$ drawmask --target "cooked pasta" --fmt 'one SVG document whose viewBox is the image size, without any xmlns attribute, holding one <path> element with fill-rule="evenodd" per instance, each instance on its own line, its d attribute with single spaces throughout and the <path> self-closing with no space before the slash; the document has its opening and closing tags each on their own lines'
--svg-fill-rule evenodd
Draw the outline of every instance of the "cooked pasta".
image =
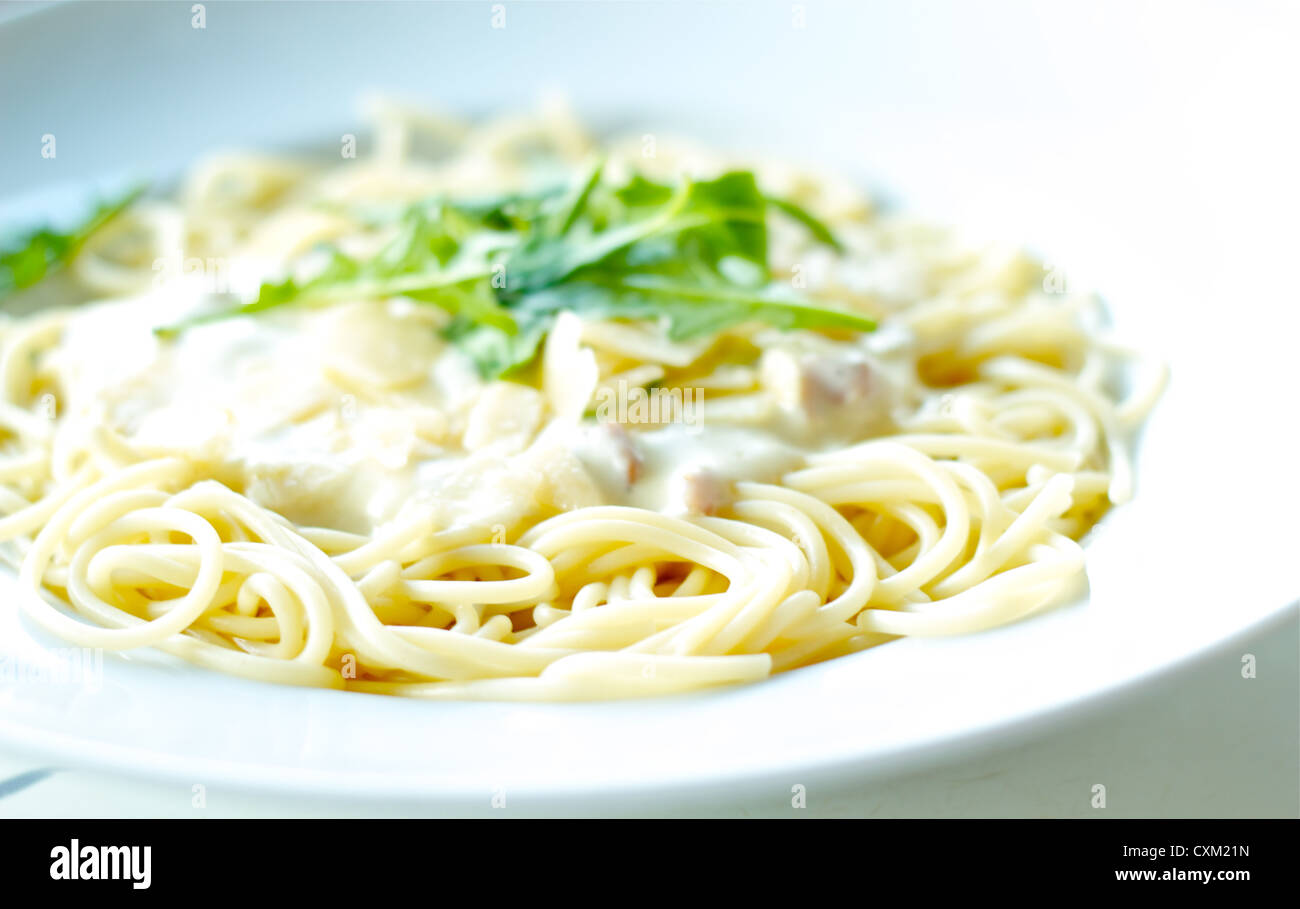
<svg viewBox="0 0 1300 909">
<path fill-rule="evenodd" d="M 368 153 L 332 163 L 238 153 L 198 165 L 172 195 L 134 199 L 67 245 L 67 273 L 50 278 L 66 301 L 5 318 L 0 329 L 0 531 L 28 619 L 67 643 L 116 651 L 153 647 L 213 670 L 274 682 L 430 698 L 575 700 L 664 694 L 754 680 L 905 637 L 967 634 L 1016 620 L 1077 593 L 1086 561 L 1079 541 L 1108 509 L 1134 494 L 1129 448 L 1165 377 L 1105 336 L 1101 307 L 1092 296 L 1061 292 L 1029 256 L 969 245 L 951 232 L 877 210 L 849 184 L 770 161 L 746 162 L 651 136 L 596 144 L 562 109 L 475 126 L 382 102 Z"/>
</svg>

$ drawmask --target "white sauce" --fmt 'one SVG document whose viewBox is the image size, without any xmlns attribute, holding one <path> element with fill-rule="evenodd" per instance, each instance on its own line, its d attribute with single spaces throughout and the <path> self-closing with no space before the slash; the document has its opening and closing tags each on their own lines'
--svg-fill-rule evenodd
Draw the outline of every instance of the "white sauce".
<svg viewBox="0 0 1300 909">
<path fill-rule="evenodd" d="M 775 417 L 758 426 L 672 424 L 647 429 L 553 420 L 543 394 L 512 382 L 483 385 L 467 362 L 439 340 L 433 312 L 421 306 L 348 303 L 321 310 L 284 312 L 191 328 L 169 343 L 153 336 L 152 327 L 176 321 L 203 299 L 201 286 L 179 282 L 138 299 L 89 305 L 70 316 L 62 342 L 42 363 L 70 419 L 60 424 L 68 433 L 102 424 L 145 455 L 178 455 L 200 463 L 224 482 L 296 523 L 367 533 L 412 507 L 435 508 L 442 523 L 509 523 L 532 511 L 611 503 L 678 513 L 712 509 L 737 479 L 777 482 L 813 444 L 822 447 L 842 434 L 845 412 L 817 415 L 798 395 L 797 370 L 826 351 L 781 361 L 776 380 L 793 386 L 775 390 Z M 857 388 L 847 399 L 855 434 L 886 417 L 875 400 L 869 412 Z M 816 376 L 862 378 L 859 353 L 848 364 L 817 361 L 809 368 Z"/>
</svg>

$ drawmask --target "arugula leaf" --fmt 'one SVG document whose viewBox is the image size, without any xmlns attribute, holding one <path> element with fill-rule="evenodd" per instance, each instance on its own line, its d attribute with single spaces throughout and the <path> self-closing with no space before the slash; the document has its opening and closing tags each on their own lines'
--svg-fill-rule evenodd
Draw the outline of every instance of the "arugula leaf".
<svg viewBox="0 0 1300 909">
<path fill-rule="evenodd" d="M 457 316 L 443 332 L 443 336 L 472 360 L 483 377 L 489 379 L 514 375 L 532 363 L 550 326 L 550 319 L 543 313 L 515 317 L 514 324 L 508 327 Z"/>
<path fill-rule="evenodd" d="M 128 208 L 144 191 L 144 186 L 138 186 L 115 198 L 101 202 L 85 220 L 71 231 L 61 232 L 45 227 L 30 232 L 11 249 L 0 251 L 0 299 L 14 292 L 34 285 L 64 267 L 74 259 L 91 236 Z"/>
<path fill-rule="evenodd" d="M 540 219 L 545 209 L 568 191 L 568 187 L 562 183 L 543 187 L 534 191 L 505 193 L 500 195 L 465 199 L 444 199 L 439 200 L 446 209 L 456 211 L 482 225 L 485 229 L 507 231 L 526 229 Z"/>
<path fill-rule="evenodd" d="M 745 171 L 727 172 L 713 181 L 691 182 L 683 208 L 683 215 L 703 215 L 708 218 L 704 225 L 686 230 L 682 238 L 683 243 L 696 246 L 696 254 L 709 264 L 714 266 L 727 255 L 734 255 L 767 268 L 766 199 L 759 190 L 752 173 Z"/>
<path fill-rule="evenodd" d="M 767 202 L 787 216 L 804 226 L 815 239 L 838 252 L 843 252 L 844 248 L 828 227 L 804 208 L 791 201 L 779 197 L 767 196 Z"/>
<path fill-rule="evenodd" d="M 634 175 L 629 182 L 614 192 L 615 197 L 626 206 L 632 207 L 647 206 L 657 206 L 665 203 L 674 196 L 672 187 L 651 181 L 640 175 Z"/>
<path fill-rule="evenodd" d="M 556 316 L 567 309 L 589 318 L 655 320 L 665 324 L 669 337 L 680 340 L 717 333 L 744 322 L 759 321 L 784 330 L 802 329 L 871 331 L 876 325 L 865 316 L 792 298 L 769 287 L 767 219 L 772 208 L 797 220 L 819 241 L 839 247 L 828 228 L 795 204 L 763 195 L 751 171 L 730 171 L 710 180 L 689 180 L 675 187 L 636 176 L 616 187 L 603 180 L 603 163 L 596 161 L 565 190 L 548 187 L 533 193 L 514 193 L 477 201 L 433 199 L 384 216 L 371 213 L 369 226 L 393 228 L 393 237 L 371 260 L 361 263 L 336 252 L 310 279 L 264 284 L 253 302 L 155 330 L 170 335 L 188 326 L 290 305 L 311 305 L 339 300 L 402 296 L 440 306 L 453 316 L 442 334 L 475 362 L 487 379 L 517 373 L 533 361 Z"/>
<path fill-rule="evenodd" d="M 459 250 L 463 237 L 458 235 L 453 219 L 444 216 L 435 217 L 424 211 L 411 210 L 403 218 L 398 236 L 384 248 L 370 265 L 370 272 L 377 276 L 392 276 L 419 270 L 428 265 L 431 259 L 436 261 L 439 267 L 446 266 Z"/>
<path fill-rule="evenodd" d="M 561 236 L 567 233 L 582 213 L 600 179 L 603 169 L 603 161 L 598 161 L 589 168 L 588 175 L 585 179 L 575 184 L 573 189 L 565 199 L 564 203 L 557 216 L 558 227 L 555 232 Z"/>
<path fill-rule="evenodd" d="M 576 280 L 529 297 L 526 311 L 532 317 L 555 315 L 566 310 L 591 318 L 614 318 L 663 319 L 672 340 L 684 340 L 716 333 L 744 322 L 759 321 L 784 330 L 809 329 L 872 331 L 876 326 L 873 320 L 863 315 L 811 305 L 802 301 L 731 287 L 684 284 L 650 275 L 634 275 L 600 281 Z"/>
<path fill-rule="evenodd" d="M 711 181 L 688 182 L 652 214 L 606 230 L 566 236 L 543 230 L 530 235 L 505 262 L 505 296 L 535 292 L 568 279 L 647 242 L 675 238 L 674 244 L 659 244 L 670 256 L 680 254 L 713 269 L 727 255 L 735 255 L 766 267 L 765 202 L 750 172 L 731 172 Z"/>
<path fill-rule="evenodd" d="M 247 315 L 254 315 L 285 306 L 315 305 L 352 299 L 382 298 L 400 296 L 437 305 L 454 314 L 470 314 L 487 323 L 509 328 L 514 322 L 490 294 L 485 294 L 482 282 L 490 274 L 480 269 L 470 271 L 434 270 L 389 273 L 384 269 L 375 270 L 335 252 L 329 265 L 314 277 L 301 281 L 291 277 L 279 282 L 263 283 L 255 300 L 240 306 L 203 313 L 172 324 L 154 327 L 155 335 L 166 338 L 175 336 L 189 328 Z"/>
</svg>

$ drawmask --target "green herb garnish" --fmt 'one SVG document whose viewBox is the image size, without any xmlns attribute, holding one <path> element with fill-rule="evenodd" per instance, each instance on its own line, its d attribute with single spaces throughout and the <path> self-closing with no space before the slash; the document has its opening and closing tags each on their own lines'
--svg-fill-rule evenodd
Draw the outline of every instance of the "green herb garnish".
<svg viewBox="0 0 1300 909">
<path fill-rule="evenodd" d="M 802 207 L 788 200 L 776 197 L 767 196 L 768 203 L 802 225 L 820 242 L 841 253 L 844 249 L 827 226 Z"/>
<path fill-rule="evenodd" d="M 190 326 L 291 305 L 312 305 L 342 300 L 402 296 L 441 307 L 453 315 L 443 334 L 475 362 L 485 377 L 505 376 L 531 363 L 556 314 L 568 310 L 590 318 L 663 320 L 670 338 L 681 340 L 719 332 L 742 322 L 760 321 L 781 329 L 830 329 L 870 331 L 875 323 L 866 316 L 810 303 L 774 285 L 768 266 L 767 217 L 773 208 L 801 223 L 818 242 L 840 249 L 829 228 L 794 203 L 763 195 L 750 171 L 731 171 L 711 180 L 689 181 L 675 187 L 636 176 L 623 184 L 611 184 L 597 161 L 570 186 L 480 200 L 433 199 L 393 213 L 371 212 L 361 219 L 371 227 L 395 228 L 395 235 L 372 260 L 356 261 L 335 250 L 313 277 L 264 284 L 253 302 L 155 329 L 169 337 Z"/>
<path fill-rule="evenodd" d="M 74 259 L 91 236 L 128 208 L 144 192 L 144 187 L 137 187 L 116 198 L 101 202 L 83 222 L 70 231 L 61 232 L 48 227 L 39 228 L 25 235 L 10 247 L 0 251 L 0 298 L 34 285 L 64 267 Z"/>
</svg>

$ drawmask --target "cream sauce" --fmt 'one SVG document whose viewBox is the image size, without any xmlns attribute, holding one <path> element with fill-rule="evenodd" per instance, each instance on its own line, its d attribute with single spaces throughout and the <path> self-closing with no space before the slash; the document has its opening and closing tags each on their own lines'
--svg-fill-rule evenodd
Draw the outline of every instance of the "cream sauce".
<svg viewBox="0 0 1300 909">
<path fill-rule="evenodd" d="M 320 310 L 282 312 L 193 328 L 168 342 L 153 336 L 152 327 L 174 321 L 202 301 L 202 287 L 181 282 L 136 299 L 93 304 L 69 314 L 62 340 L 40 363 L 68 419 L 60 421 L 60 433 L 90 432 L 103 425 L 144 456 L 173 455 L 188 458 L 238 491 L 296 523 L 366 533 L 414 508 L 434 512 L 440 524 L 510 524 L 532 514 L 606 502 L 677 513 L 703 510 L 736 479 L 775 482 L 809 451 L 843 435 L 844 411 L 818 415 L 800 393 L 801 367 L 818 382 L 847 381 L 829 400 L 847 402 L 856 436 L 887 419 L 888 396 L 865 397 L 881 380 L 857 351 L 844 363 L 826 365 L 825 351 L 782 359 L 773 372 L 774 417 L 764 425 L 738 426 L 715 421 L 644 428 L 554 419 L 541 392 L 515 383 L 482 383 L 468 362 L 437 337 L 438 311 L 408 304 L 351 303 Z"/>
</svg>

